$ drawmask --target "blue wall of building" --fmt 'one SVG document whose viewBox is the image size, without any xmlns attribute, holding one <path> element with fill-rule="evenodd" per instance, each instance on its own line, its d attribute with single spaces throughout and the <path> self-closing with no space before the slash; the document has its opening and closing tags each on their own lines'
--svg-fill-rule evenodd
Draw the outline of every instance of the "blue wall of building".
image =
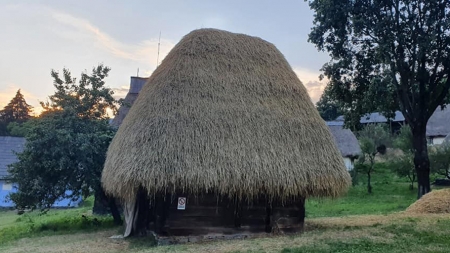
<svg viewBox="0 0 450 253">
<path fill-rule="evenodd" d="M 0 207 L 14 207 L 14 203 L 10 201 L 6 201 L 8 193 L 15 192 L 17 191 L 17 189 L 14 185 L 8 184 L 4 181 L 0 181 Z M 69 199 L 64 199 L 60 201 L 58 201 L 52 206 L 55 207 L 78 207 L 82 200 L 81 201 L 81 197 L 77 202 L 74 202 Z M 70 193 L 70 190 L 65 193 Z"/>
</svg>

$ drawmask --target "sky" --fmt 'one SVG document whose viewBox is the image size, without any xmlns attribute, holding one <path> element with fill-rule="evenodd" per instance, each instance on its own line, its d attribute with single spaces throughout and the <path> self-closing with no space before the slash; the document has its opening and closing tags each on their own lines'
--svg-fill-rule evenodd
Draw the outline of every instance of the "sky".
<svg viewBox="0 0 450 253">
<path fill-rule="evenodd" d="M 266 0 L 226 0 L 222 1 L 204 0 L 125 1 L 105 0 L 72 0 L 58 1 L 42 0 L 16 1 L 0 0 L 0 109 L 4 107 L 20 88 L 26 100 L 39 111 L 39 101 L 43 101 L 55 91 L 50 74 L 52 69 L 59 71 L 67 67 L 74 77 L 79 77 L 83 71 L 89 71 L 95 66 L 101 63 L 111 68 L 110 74 L 106 81 L 107 86 L 113 89 L 117 98 L 124 97 L 129 88 L 130 76 L 136 76 L 139 68 L 139 76 L 148 77 L 157 66 L 159 34 L 161 34 L 159 54 L 159 63 L 182 37 L 193 30 L 201 28 L 215 28 L 259 37 L 274 44 L 284 55 L 300 79 L 306 87 L 313 102 L 318 100 L 325 86 L 325 81 L 319 81 L 320 69 L 329 59 L 328 54 L 318 51 L 315 46 L 307 41 L 313 19 L 313 13 L 306 2 L 299 0 L 270 1 Z"/>
</svg>

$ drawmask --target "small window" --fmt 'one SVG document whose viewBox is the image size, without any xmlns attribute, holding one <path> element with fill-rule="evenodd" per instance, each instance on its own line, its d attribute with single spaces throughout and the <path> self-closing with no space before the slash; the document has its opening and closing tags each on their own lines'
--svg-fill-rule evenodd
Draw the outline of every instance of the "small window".
<svg viewBox="0 0 450 253">
<path fill-rule="evenodd" d="M 433 138 L 431 137 L 429 138 L 427 138 L 427 144 L 429 145 L 433 145 Z"/>
</svg>

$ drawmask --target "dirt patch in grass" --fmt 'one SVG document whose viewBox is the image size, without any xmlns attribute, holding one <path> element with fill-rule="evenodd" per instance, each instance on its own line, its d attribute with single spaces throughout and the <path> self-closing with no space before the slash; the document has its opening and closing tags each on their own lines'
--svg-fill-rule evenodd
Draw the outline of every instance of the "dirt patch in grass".
<svg viewBox="0 0 450 253">
<path fill-rule="evenodd" d="M 112 235 L 117 234 L 117 229 L 93 233 L 83 233 L 43 237 L 33 238 L 24 238 L 3 247 L 0 247 L 1 252 L 19 253 L 32 252 L 40 253 L 49 252 L 68 252 L 79 252 L 85 253 L 90 252 L 94 253 L 107 252 L 122 252 L 127 249 L 128 243 L 123 240 L 113 240 L 109 238 Z"/>
</svg>

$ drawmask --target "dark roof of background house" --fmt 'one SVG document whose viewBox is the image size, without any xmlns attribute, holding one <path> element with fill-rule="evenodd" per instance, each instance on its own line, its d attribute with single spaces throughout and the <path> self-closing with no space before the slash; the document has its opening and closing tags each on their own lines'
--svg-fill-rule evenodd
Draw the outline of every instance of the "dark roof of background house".
<svg viewBox="0 0 450 253">
<path fill-rule="evenodd" d="M 25 138 L 21 137 L 0 136 L 0 179 L 5 177 L 8 175 L 7 170 L 7 166 L 17 161 L 17 157 L 15 153 L 13 152 L 22 152 L 25 144 Z"/>
<path fill-rule="evenodd" d="M 353 132 L 349 129 L 343 128 L 343 121 L 328 121 L 327 124 L 334 138 L 336 144 L 343 157 L 358 157 L 361 153 L 360 145 L 356 137 Z"/>
<path fill-rule="evenodd" d="M 444 137 L 450 134 L 450 109 L 446 107 L 442 111 L 440 107 L 439 106 L 430 118 L 428 122 L 426 131 L 426 135 L 430 137 L 440 136 Z"/>
<path fill-rule="evenodd" d="M 380 113 L 379 112 L 375 112 L 373 113 L 369 113 L 365 115 L 360 118 L 360 122 L 361 124 L 378 123 L 384 123 L 388 122 L 388 119 Z M 396 111 L 395 113 L 395 117 L 390 121 L 394 122 L 398 122 L 405 121 L 405 119 L 403 115 L 400 111 Z M 343 115 L 341 115 L 334 120 L 337 121 L 344 121 L 345 119 Z"/>
</svg>

